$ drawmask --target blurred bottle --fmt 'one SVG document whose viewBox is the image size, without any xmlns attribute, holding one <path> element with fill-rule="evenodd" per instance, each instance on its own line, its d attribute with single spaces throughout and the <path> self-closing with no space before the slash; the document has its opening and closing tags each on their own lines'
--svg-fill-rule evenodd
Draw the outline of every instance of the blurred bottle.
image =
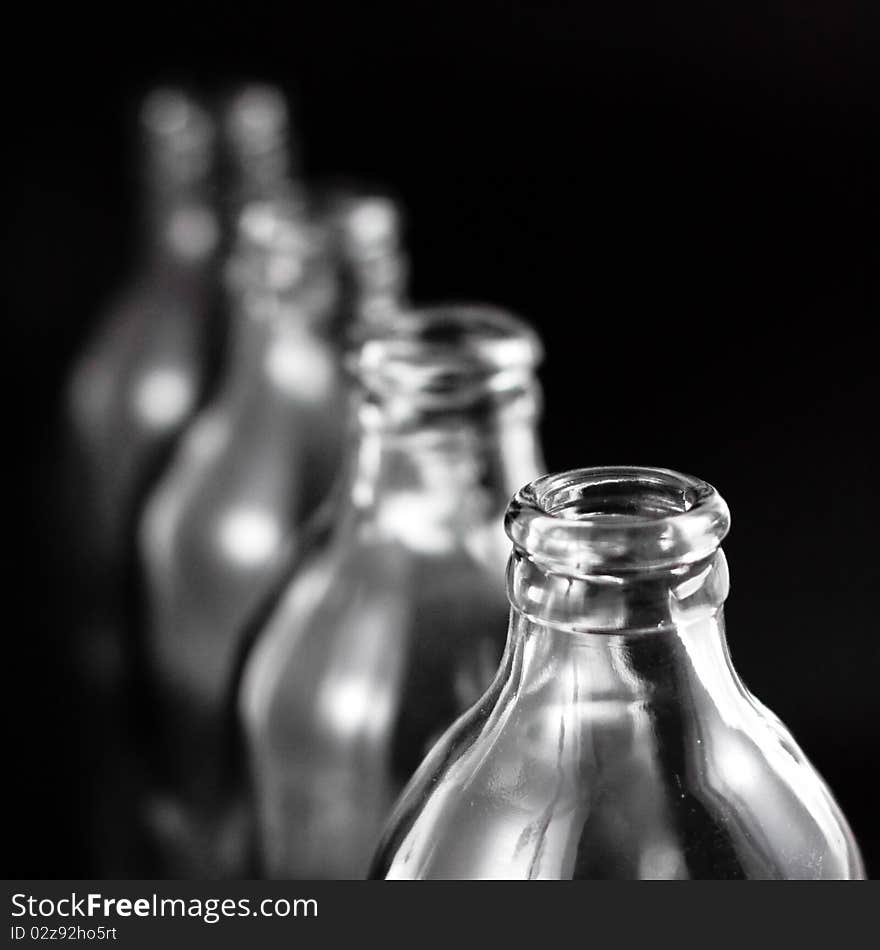
<svg viewBox="0 0 880 950">
<path fill-rule="evenodd" d="M 145 868 L 131 809 L 139 774 L 129 699 L 134 663 L 129 625 L 131 605 L 130 566 L 132 527 L 138 503 L 200 399 L 210 372 L 208 352 L 216 329 L 213 323 L 219 227 L 212 194 L 215 166 L 215 127 L 207 114 L 186 92 L 160 88 L 146 98 L 139 113 L 143 188 L 138 266 L 131 284 L 111 308 L 73 368 L 66 394 L 58 484 L 64 529 L 54 548 L 59 552 L 58 586 L 65 604 L 63 622 L 71 627 L 71 658 L 77 677 L 83 817 L 80 823 L 87 841 L 89 874 L 114 877 L 143 874 Z"/>
<path fill-rule="evenodd" d="M 707 483 L 663 469 L 596 468 L 543 477 L 519 492 L 510 505 L 505 524 L 514 546 L 507 573 L 512 622 L 504 659 L 492 686 L 437 744 L 399 801 L 374 866 L 374 876 L 398 879 L 781 879 L 852 879 L 864 876 L 857 846 L 831 794 L 779 720 L 746 690 L 731 665 L 721 616 L 728 589 L 727 566 L 719 545 L 730 527 L 727 505 Z"/>
<path fill-rule="evenodd" d="M 139 495 L 196 407 L 205 382 L 219 230 L 211 194 L 215 139 L 213 122 L 198 104 L 180 90 L 160 89 L 148 96 L 140 112 L 144 194 L 138 271 L 132 285 L 111 310 L 75 366 L 69 385 L 67 410 L 72 454 L 68 484 L 72 490 L 68 508 L 75 520 L 71 533 L 79 556 L 70 563 L 78 573 L 77 595 L 81 604 L 89 603 L 79 654 L 91 689 L 119 689 L 123 648 L 120 630 L 125 567 L 132 519 Z"/>
<path fill-rule="evenodd" d="M 535 428 L 539 394 L 534 372 L 540 357 L 540 343 L 528 327 L 503 313 L 486 307 L 453 306 L 406 313 L 384 327 L 373 327 L 352 354 L 352 367 L 360 389 L 355 437 L 333 529 L 309 551 L 277 601 L 245 667 L 240 699 L 259 817 L 262 864 L 268 875 L 299 878 L 346 878 L 363 876 L 389 807 L 435 737 L 482 692 L 498 663 L 508 623 L 502 576 L 507 551 L 499 520 L 513 489 L 543 468 Z"/>
<path fill-rule="evenodd" d="M 332 236 L 340 293 L 336 325 L 341 340 L 355 327 L 377 326 L 392 320 L 405 308 L 409 270 L 403 242 L 404 225 L 399 203 L 389 195 L 378 190 L 351 184 L 335 188 L 326 195 L 317 212 L 325 222 Z"/>
<path fill-rule="evenodd" d="M 298 202 L 286 199 L 250 204 L 242 214 L 237 246 L 227 270 L 235 309 L 227 368 L 219 391 L 186 434 L 170 466 L 147 503 L 140 527 L 148 614 L 148 649 L 155 678 L 156 742 L 164 789 L 154 800 L 149 815 L 165 872 L 176 877 L 237 873 L 242 835 L 226 814 L 227 701 L 245 620 L 263 594 L 284 541 L 321 499 L 335 471 L 340 452 L 343 395 L 336 353 L 325 333 L 332 313 L 334 283 L 319 237 L 308 224 Z M 227 827 L 228 840 L 222 838 L 220 828 Z"/>
</svg>

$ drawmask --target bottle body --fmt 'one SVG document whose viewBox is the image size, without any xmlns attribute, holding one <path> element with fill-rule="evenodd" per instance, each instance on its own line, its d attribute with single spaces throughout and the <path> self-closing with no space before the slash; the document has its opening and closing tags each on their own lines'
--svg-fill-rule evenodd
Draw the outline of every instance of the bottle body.
<svg viewBox="0 0 880 950">
<path fill-rule="evenodd" d="M 332 536 L 328 547 L 309 556 L 269 620 L 251 662 L 244 688 L 249 699 L 245 713 L 258 798 L 265 869 L 272 877 L 362 878 L 383 824 L 397 795 L 441 731 L 478 696 L 492 676 L 503 648 L 507 609 L 499 583 L 504 568 L 500 549 L 478 558 L 455 538 L 441 539 L 436 550 L 414 549 L 395 532 L 383 533 L 366 524 L 341 544 Z M 419 518 L 417 508 L 407 516 Z"/>
<path fill-rule="evenodd" d="M 158 90 L 145 100 L 141 117 L 145 156 L 145 187 L 140 256 L 134 281 L 115 301 L 74 366 L 66 389 L 66 451 L 71 535 L 78 551 L 72 561 L 79 573 L 79 599 L 87 614 L 80 657 L 89 688 L 106 689 L 118 687 L 121 625 L 131 618 L 118 616 L 128 606 L 121 603 L 126 588 L 135 513 L 175 441 L 196 410 L 210 376 L 216 335 L 218 218 L 210 198 L 213 151 L 213 125 L 195 102 L 175 90 Z"/>
<path fill-rule="evenodd" d="M 241 873 L 241 831 L 229 831 L 240 843 L 226 842 L 218 829 L 226 822 L 241 825 L 240 814 L 229 820 L 229 809 L 237 808 L 231 728 L 231 696 L 246 622 L 274 579 L 274 567 L 282 552 L 295 542 L 297 528 L 319 504 L 337 467 L 340 452 L 343 393 L 337 352 L 320 331 L 322 309 L 332 300 L 323 271 L 312 259 L 296 262 L 292 245 L 279 248 L 279 274 L 294 277 L 296 286 L 282 291 L 259 285 L 242 290 L 234 322 L 229 369 L 219 392 L 188 430 L 144 510 L 139 530 L 148 621 L 147 645 L 152 676 L 159 784 L 165 789 L 153 799 L 148 818 L 166 867 L 180 876 Z M 270 206 L 260 206 L 260 214 L 275 220 Z"/>
<path fill-rule="evenodd" d="M 139 252 L 134 279 L 109 308 L 71 370 L 64 396 L 57 500 L 62 531 L 57 586 L 64 601 L 64 619 L 72 628 L 69 657 L 78 688 L 78 730 L 83 736 L 84 832 L 93 875 L 112 877 L 145 875 L 148 863 L 131 804 L 140 795 L 141 763 L 136 750 L 137 720 L 131 698 L 141 685 L 137 648 L 132 635 L 135 608 L 133 592 L 134 522 L 141 502 L 203 396 L 211 374 L 215 340 L 217 214 L 209 195 L 213 164 L 213 123 L 184 92 L 158 89 L 145 100 L 141 114 L 143 191 Z"/>
<path fill-rule="evenodd" d="M 236 635 L 260 598 L 268 571 L 298 524 L 317 506 L 338 462 L 338 435 L 326 421 L 339 415 L 341 393 L 332 354 L 307 345 L 310 341 L 296 345 L 298 354 L 323 363 L 324 382 L 312 401 L 299 403 L 284 392 L 263 388 L 244 403 L 220 400 L 200 415 L 181 445 L 170 468 L 151 497 L 144 514 L 142 532 L 147 565 L 147 585 L 151 593 L 151 645 L 159 678 L 194 707 L 213 720 L 227 696 L 229 671 L 236 660 Z"/>
<path fill-rule="evenodd" d="M 679 568 L 673 581 L 664 568 L 652 582 L 619 574 L 570 576 L 559 588 L 527 552 L 516 549 L 510 563 L 511 627 L 504 660 L 490 691 L 441 739 L 401 799 L 374 865 L 373 875 L 396 879 L 452 878 L 547 879 L 853 879 L 864 875 L 855 841 L 826 786 L 780 721 L 748 693 L 733 669 L 726 644 L 721 606 L 727 591 L 727 569 L 720 549 Z"/>
<path fill-rule="evenodd" d="M 274 605 L 245 668 L 240 697 L 258 813 L 263 870 L 272 877 L 305 878 L 362 878 L 392 803 L 434 740 L 488 686 L 503 649 L 507 617 L 502 581 L 506 547 L 499 519 L 517 477 L 538 471 L 541 463 L 534 433 L 534 393 L 529 390 L 505 408 L 457 406 L 395 418 L 386 397 L 362 396 L 358 406 L 358 433 L 337 518 L 300 565 Z"/>
</svg>

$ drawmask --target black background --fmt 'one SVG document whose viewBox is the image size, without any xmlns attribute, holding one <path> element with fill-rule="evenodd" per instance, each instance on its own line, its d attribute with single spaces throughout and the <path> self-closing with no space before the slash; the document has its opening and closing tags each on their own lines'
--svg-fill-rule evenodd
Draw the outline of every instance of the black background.
<svg viewBox="0 0 880 950">
<path fill-rule="evenodd" d="M 784 719 L 835 790 L 875 874 L 880 866 L 880 814 L 876 806 L 878 736 L 877 505 L 875 498 L 878 169 L 876 67 L 880 35 L 870 1 L 778 0 L 750 8 L 738 3 L 591 5 L 585 2 L 351 4 L 218 4 L 203 12 L 172 5 L 123 5 L 113 13 L 37 12 L 8 26 L 6 43 L 19 60 L 7 87 L 8 223 L 15 254 L 7 278 L 9 428 L 14 574 L 7 639 L 14 655 L 6 673 L 12 740 L 5 769 L 18 801 L 11 815 L 10 875 L 50 877 L 80 874 L 78 834 L 65 793 L 80 756 L 66 729 L 71 693 L 61 655 L 65 624 L 53 615 L 45 553 L 54 529 L 35 487 L 52 467 L 46 437 L 66 364 L 129 265 L 135 208 L 129 130 L 137 97 L 156 81 L 185 80 L 208 87 L 229 78 L 274 80 L 295 98 L 309 174 L 349 173 L 393 184 L 408 208 L 415 299 L 474 298 L 496 301 L 533 319 L 546 341 L 544 437 L 548 464 L 555 469 L 591 464 L 657 464 L 702 475 L 722 490 L 734 514 L 726 548 L 733 578 L 727 613 L 732 656 L 749 687 Z"/>
</svg>

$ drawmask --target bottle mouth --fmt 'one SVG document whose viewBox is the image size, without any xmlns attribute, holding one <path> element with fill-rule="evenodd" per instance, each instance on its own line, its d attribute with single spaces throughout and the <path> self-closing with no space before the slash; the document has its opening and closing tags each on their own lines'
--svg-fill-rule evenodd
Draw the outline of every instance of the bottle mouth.
<svg viewBox="0 0 880 950">
<path fill-rule="evenodd" d="M 456 303 L 401 311 L 381 327 L 357 327 L 352 335 L 348 367 L 367 390 L 379 396 L 405 396 L 414 402 L 435 401 L 446 403 L 464 403 L 489 394 L 501 394 L 533 385 L 535 370 L 544 354 L 536 333 L 527 323 L 498 308 L 480 304 L 460 304 Z"/>
<path fill-rule="evenodd" d="M 646 467 L 593 467 L 544 476 L 521 489 L 512 500 L 505 517 L 505 528 L 514 545 L 545 570 L 574 577 L 588 577 L 667 569 L 692 564 L 712 555 L 728 532 L 731 518 L 725 501 L 708 482 L 667 469 Z"/>
</svg>

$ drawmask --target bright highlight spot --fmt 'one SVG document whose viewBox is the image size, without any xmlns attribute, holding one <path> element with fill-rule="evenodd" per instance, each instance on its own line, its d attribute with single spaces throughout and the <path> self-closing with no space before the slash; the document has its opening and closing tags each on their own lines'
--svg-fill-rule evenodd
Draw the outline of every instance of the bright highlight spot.
<svg viewBox="0 0 880 950">
<path fill-rule="evenodd" d="M 754 790 L 760 788 L 763 773 L 756 755 L 748 750 L 748 746 L 744 742 L 734 739 L 730 740 L 726 738 L 722 741 L 717 741 L 716 746 L 719 765 L 722 774 L 728 783 L 737 790 Z"/>
<path fill-rule="evenodd" d="M 225 516 L 220 523 L 218 532 L 221 548 L 229 559 L 243 566 L 256 566 L 263 563 L 270 558 L 277 549 L 281 541 L 281 533 L 278 523 L 264 510 L 253 508 L 240 508 L 232 511 Z"/>
<path fill-rule="evenodd" d="M 663 880 L 676 879 L 683 876 L 686 869 L 679 849 L 671 842 L 655 842 L 647 846 L 643 851 L 639 860 L 639 879 L 644 880 Z"/>
<path fill-rule="evenodd" d="M 326 395 L 333 383 L 334 368 L 330 358 L 321 347 L 304 338 L 295 337 L 276 341 L 269 350 L 266 357 L 266 370 L 273 383 L 285 392 L 308 401 L 318 401 Z"/>
<path fill-rule="evenodd" d="M 365 201 L 359 204 L 350 214 L 347 222 L 350 238 L 356 245 L 371 247 L 377 243 L 388 240 L 389 236 L 395 233 L 396 225 L 394 209 L 388 202 L 378 198 L 371 201 Z"/>
<path fill-rule="evenodd" d="M 383 534 L 401 539 L 414 550 L 429 554 L 439 554 L 454 549 L 458 542 L 459 526 L 456 518 L 455 499 L 442 496 L 427 496 L 415 491 L 398 493 L 384 500 L 378 513 L 378 520 Z"/>
<path fill-rule="evenodd" d="M 194 397 L 193 388 L 189 380 L 177 369 L 158 369 L 150 372 L 141 379 L 133 391 L 133 399 L 136 412 L 150 427 L 159 428 L 170 427 L 180 422 L 192 408 Z"/>
<path fill-rule="evenodd" d="M 353 675 L 333 682 L 322 694 L 323 715 L 333 722 L 338 734 L 345 736 L 353 736 L 366 729 L 377 714 L 381 718 L 381 714 L 374 706 L 374 701 L 380 699 L 371 691 L 369 679 Z"/>
</svg>

